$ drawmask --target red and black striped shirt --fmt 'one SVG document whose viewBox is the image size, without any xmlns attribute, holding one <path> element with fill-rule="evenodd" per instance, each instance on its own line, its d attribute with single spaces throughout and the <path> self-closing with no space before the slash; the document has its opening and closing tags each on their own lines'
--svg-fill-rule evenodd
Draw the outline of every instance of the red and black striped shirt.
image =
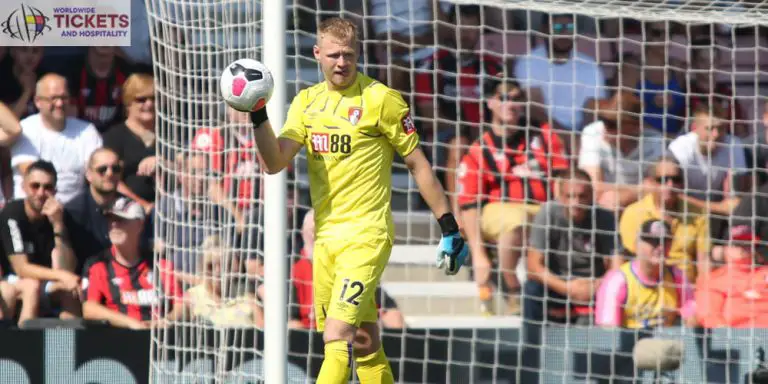
<svg viewBox="0 0 768 384">
<path fill-rule="evenodd" d="M 181 287 L 174 277 L 171 263 L 162 259 L 155 267 L 153 260 L 153 255 L 149 253 L 145 254 L 140 262 L 134 266 L 128 267 L 117 262 L 114 258 L 114 246 L 86 265 L 84 273 L 88 280 L 85 294 L 88 301 L 93 301 L 103 305 L 110 309 L 124 314 L 140 321 L 147 321 L 153 318 L 151 310 L 153 304 L 158 303 L 162 308 L 166 302 L 172 305 L 175 299 L 178 299 L 182 291 Z M 159 279 L 163 289 L 156 289 L 156 283 Z M 164 317 L 162 313 L 154 317 Z"/>
<path fill-rule="evenodd" d="M 78 113 L 78 117 L 84 120 L 92 122 L 101 133 L 105 132 L 109 127 L 123 120 L 124 116 L 122 102 L 122 86 L 129 74 L 129 71 L 116 64 L 110 75 L 104 78 L 98 78 L 90 71 L 86 63 L 76 74 L 76 78 L 72 85 L 72 94 Z"/>
</svg>

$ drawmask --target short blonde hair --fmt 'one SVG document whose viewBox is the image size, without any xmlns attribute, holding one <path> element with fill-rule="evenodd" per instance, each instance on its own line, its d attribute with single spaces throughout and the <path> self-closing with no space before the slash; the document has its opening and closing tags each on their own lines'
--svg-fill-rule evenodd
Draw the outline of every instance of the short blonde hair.
<svg viewBox="0 0 768 384">
<path fill-rule="evenodd" d="M 348 20 L 336 17 L 335 17 L 324 20 L 320 23 L 317 30 L 317 38 L 318 42 L 323 35 L 330 35 L 341 40 L 356 44 L 358 40 L 357 35 L 358 33 L 356 24 Z"/>
<path fill-rule="evenodd" d="M 222 260 L 224 256 L 227 252 L 219 236 L 212 235 L 205 238 L 201 244 L 200 249 L 202 253 L 202 262 L 199 267 L 201 274 L 207 273 L 207 265 L 217 260 Z"/>
<path fill-rule="evenodd" d="M 145 90 L 154 88 L 154 79 L 150 74 L 137 73 L 129 76 L 122 85 L 122 102 L 124 107 L 130 106 L 136 98 L 139 93 Z"/>
</svg>

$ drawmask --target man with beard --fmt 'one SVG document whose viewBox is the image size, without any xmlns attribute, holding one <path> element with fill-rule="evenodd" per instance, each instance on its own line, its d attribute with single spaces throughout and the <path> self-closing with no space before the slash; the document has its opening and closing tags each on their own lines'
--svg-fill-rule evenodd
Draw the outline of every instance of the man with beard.
<svg viewBox="0 0 768 384">
<path fill-rule="evenodd" d="M 553 133 L 546 124 L 540 127 L 529 126 L 524 115 L 526 98 L 517 81 L 508 80 L 502 81 L 491 79 L 486 86 L 487 105 L 491 113 L 491 129 L 473 144 L 459 166 L 459 201 L 464 227 L 472 254 L 472 264 L 481 302 L 481 313 L 490 314 L 492 305 L 491 261 L 486 249 L 486 241 L 497 246 L 499 271 L 509 294 L 507 301 L 507 311 L 511 314 L 518 314 L 520 309 L 519 298 L 520 283 L 516 275 L 516 267 L 524 245 L 526 227 L 538 210 L 540 204 L 550 200 L 550 187 L 547 181 L 553 171 L 565 169 L 568 165 L 559 136 Z"/>
<path fill-rule="evenodd" d="M 670 225 L 672 236 L 671 248 L 669 253 L 669 257 L 665 259 L 666 264 L 675 266 L 682 270 L 689 281 L 694 282 L 698 271 L 699 275 L 709 268 L 709 252 L 710 244 L 708 218 L 695 208 L 688 205 L 682 200 L 679 192 L 684 182 L 683 173 L 678 163 L 672 158 L 660 159 L 651 170 L 645 184 L 650 187 L 650 193 L 640 200 L 628 206 L 622 214 L 619 225 L 619 230 L 623 244 L 628 253 L 634 254 L 637 250 L 635 241 L 643 223 L 652 219 L 665 221 Z"/>
<path fill-rule="evenodd" d="M 542 21 L 542 32 L 549 39 L 544 39 L 529 55 L 521 58 L 515 65 L 514 75 L 523 85 L 533 102 L 531 113 L 533 117 L 540 121 L 551 122 L 553 128 L 563 134 L 582 131 L 584 118 L 584 107 L 592 100 L 606 97 L 605 78 L 594 58 L 575 51 L 573 38 L 575 30 L 574 18 L 572 14 L 544 14 Z M 576 143 L 566 139 L 566 143 L 573 154 Z"/>
<path fill-rule="evenodd" d="M 118 197 L 117 186 L 121 179 L 123 166 L 118 156 L 111 148 L 101 148 L 93 152 L 88 161 L 86 175 L 90 187 L 65 205 L 65 217 L 66 225 L 72 237 L 77 240 L 73 245 L 73 249 L 78 262 L 78 272 L 82 267 L 83 263 L 86 259 L 99 253 L 111 246 L 108 232 L 109 226 L 104 210 L 111 206 Z M 146 244 L 147 236 L 152 235 L 146 231 L 143 239 Z"/>
<path fill-rule="evenodd" d="M 59 318 L 64 319 L 72 319 L 81 315 L 79 298 L 81 294 L 79 276 L 73 272 L 75 267 L 74 258 L 69 242 L 63 217 L 63 206 L 55 199 L 57 177 L 55 169 L 52 164 L 46 161 L 38 160 L 30 165 L 25 172 L 23 184 L 27 197 L 8 203 L 0 214 L 0 239 L 12 273 L 8 278 L 8 282 L 15 285 L 23 302 L 19 319 L 19 325 L 54 309 L 47 304 L 55 303 L 60 306 Z"/>
</svg>

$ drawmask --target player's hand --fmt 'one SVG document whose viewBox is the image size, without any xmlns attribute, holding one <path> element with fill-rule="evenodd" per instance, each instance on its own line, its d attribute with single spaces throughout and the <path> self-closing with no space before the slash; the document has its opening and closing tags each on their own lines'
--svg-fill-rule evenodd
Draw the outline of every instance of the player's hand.
<svg viewBox="0 0 768 384">
<path fill-rule="evenodd" d="M 461 267 L 465 263 L 468 253 L 468 246 L 458 231 L 447 235 L 443 235 L 438 246 L 437 261 L 437 267 L 445 270 L 446 275 L 454 275 L 458 273 Z"/>
</svg>

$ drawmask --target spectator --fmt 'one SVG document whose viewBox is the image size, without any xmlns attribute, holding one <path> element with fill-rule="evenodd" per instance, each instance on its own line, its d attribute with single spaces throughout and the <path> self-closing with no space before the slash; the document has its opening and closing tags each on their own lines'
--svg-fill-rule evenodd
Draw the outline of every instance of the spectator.
<svg viewBox="0 0 768 384">
<path fill-rule="evenodd" d="M 520 284 L 515 271 L 524 245 L 526 227 L 538 210 L 540 204 L 551 199 L 548 180 L 554 170 L 563 169 L 568 167 L 562 143 L 546 124 L 539 128 L 528 125 L 527 119 L 524 115 L 525 95 L 516 81 L 490 81 L 486 89 L 487 105 L 491 113 L 491 129 L 473 143 L 462 161 L 459 172 L 460 193 L 458 199 L 462 212 L 462 219 L 472 255 L 473 274 L 482 304 L 481 312 L 490 313 L 492 308 L 491 261 L 486 250 L 485 240 L 496 244 L 500 273 L 510 294 L 507 300 L 507 309 L 512 315 L 520 312 L 519 296 Z"/>
<path fill-rule="evenodd" d="M 0 102 L 0 206 L 4 205 L 6 201 L 13 199 L 13 174 L 10 165 L 9 149 L 17 140 L 21 134 L 21 126 L 17 117 L 4 103 Z"/>
<path fill-rule="evenodd" d="M 434 129 L 426 128 L 422 141 L 438 143 L 439 147 L 435 149 L 436 163 L 445 164 L 445 187 L 455 206 L 456 200 L 454 194 L 456 190 L 455 172 L 467 145 L 479 135 L 479 127 L 484 121 L 484 113 L 481 101 L 482 85 L 481 80 L 488 74 L 497 74 L 503 71 L 503 65 L 497 57 L 478 53 L 476 49 L 480 36 L 480 7 L 476 5 L 458 5 L 451 21 L 457 25 L 459 38 L 457 50 L 438 49 L 432 57 L 428 59 L 415 75 L 416 105 L 418 113 Z M 447 152 L 443 153 L 443 144 L 447 144 Z"/>
<path fill-rule="evenodd" d="M 38 112 L 34 102 L 35 90 L 35 85 L 40 74 L 39 69 L 44 53 L 44 47 L 20 46 L 9 48 L 10 52 L 11 62 L 9 72 L 3 76 L 4 82 L 3 87 L 0 87 L 0 101 L 7 103 L 19 119 Z"/>
<path fill-rule="evenodd" d="M 667 50 L 667 31 L 664 22 L 645 23 L 644 59 L 640 66 L 625 63 L 620 70 L 621 78 L 619 86 L 637 90 L 642 103 L 643 121 L 645 125 L 658 131 L 666 137 L 674 138 L 682 131 L 684 120 L 687 114 L 687 92 L 684 72 L 685 64 L 669 57 Z"/>
<path fill-rule="evenodd" d="M 37 84 L 35 102 L 40 112 L 30 116 L 21 121 L 22 134 L 12 149 L 11 165 L 14 173 L 14 194 L 17 199 L 26 197 L 22 183 L 28 165 L 39 159 L 55 164 L 59 180 L 56 198 L 64 204 L 85 189 L 84 176 L 87 160 L 93 151 L 102 146 L 102 140 L 98 132 L 92 124 L 75 118 L 67 117 L 65 107 L 70 97 L 64 77 L 53 74 L 49 74 L 42 77 Z"/>
<path fill-rule="evenodd" d="M 7 276 L 3 275 L 4 271 L 1 267 L 0 270 L 0 288 L 0 322 L 8 322 L 12 321 L 15 315 L 16 311 L 17 298 L 19 294 L 16 286 L 7 281 Z"/>
<path fill-rule="evenodd" d="M 312 255 L 314 250 L 315 234 L 314 211 L 310 210 L 304 217 L 301 230 L 304 246 L 300 253 L 300 259 L 293 264 L 291 271 L 291 280 L 293 284 L 294 301 L 297 305 L 301 328 L 315 329 L 315 324 L 312 281 Z M 396 329 L 405 328 L 405 321 L 402 313 L 398 308 L 396 303 L 381 287 L 377 287 L 375 294 L 376 301 L 379 312 L 379 319 L 383 328 Z"/>
<path fill-rule="evenodd" d="M 93 123 L 99 132 L 103 133 L 111 126 L 123 120 L 123 109 L 121 93 L 122 85 L 130 73 L 130 70 L 123 60 L 117 57 L 117 47 L 94 47 L 89 47 L 83 60 L 76 62 L 67 76 L 70 81 L 70 91 L 74 98 L 74 104 L 77 108 L 77 117 Z"/>
<path fill-rule="evenodd" d="M 435 28 L 440 26 L 434 21 L 443 22 L 448 22 L 448 15 L 444 12 L 440 4 L 431 0 L 419 0 L 403 2 L 384 0 L 368 0 L 370 15 L 372 19 L 371 23 L 376 40 L 385 44 L 377 44 L 376 55 L 380 65 L 378 72 L 378 79 L 387 82 L 392 88 L 405 92 L 411 92 L 409 68 L 419 68 L 435 51 Z M 388 56 L 388 47 L 393 54 Z"/>
<path fill-rule="evenodd" d="M 708 36 L 701 38 L 696 38 L 691 43 L 691 65 L 692 69 L 689 73 L 690 79 L 690 115 L 692 115 L 703 106 L 712 106 L 724 112 L 723 117 L 726 123 L 725 132 L 740 138 L 744 138 L 750 134 L 749 130 L 741 103 L 735 97 L 734 91 L 729 82 L 717 82 L 717 72 L 721 58 L 722 50 L 713 44 Z"/>
<path fill-rule="evenodd" d="M 666 259 L 669 255 L 673 240 L 673 230 L 666 221 L 651 219 L 642 223 L 641 227 L 634 238 L 623 238 L 624 242 L 630 241 L 635 243 L 636 258 L 623 264 L 618 270 L 609 271 L 597 292 L 595 322 L 599 326 L 618 327 L 634 329 L 646 329 L 674 325 L 681 316 L 688 326 L 696 326 L 694 298 L 691 286 L 680 269 L 665 266 Z"/>
<path fill-rule="evenodd" d="M 744 145 L 740 139 L 727 133 L 727 122 L 720 117 L 724 114 L 716 106 L 714 110 L 705 104 L 701 104 L 694 112 L 690 132 L 680 136 L 669 144 L 669 149 L 679 162 L 685 173 L 685 194 L 680 196 L 691 205 L 716 214 L 729 215 L 734 206 L 733 195 L 748 190 L 750 181 L 746 163 Z"/>
<path fill-rule="evenodd" d="M 256 298 L 252 295 L 235 292 L 238 286 L 234 284 L 223 284 L 224 279 L 232 280 L 240 273 L 239 259 L 230 251 L 224 249 L 218 237 L 212 236 L 202 242 L 203 261 L 200 272 L 201 282 L 188 290 L 185 301 L 188 308 L 186 312 L 191 314 L 194 320 L 203 322 L 218 327 L 251 327 L 264 328 L 264 317 L 262 308 L 258 304 Z M 231 263 L 228 267 L 227 262 Z"/>
<path fill-rule="evenodd" d="M 584 108 L 590 101 L 606 97 L 604 74 L 593 58 L 574 50 L 574 36 L 575 26 L 573 14 L 547 14 L 543 14 L 541 23 L 542 33 L 545 37 L 533 50 L 530 54 L 520 59 L 514 67 L 514 75 L 527 91 L 531 101 L 531 117 L 538 121 L 549 122 L 558 133 L 579 132 L 583 126 L 584 116 Z M 576 144 L 567 139 L 565 142 L 571 153 L 577 153 Z"/>
<path fill-rule="evenodd" d="M 108 148 L 100 148 L 93 152 L 88 161 L 87 165 L 86 178 L 89 184 L 88 189 L 79 194 L 65 205 L 65 220 L 66 226 L 72 238 L 79 240 L 72 244 L 75 255 L 78 261 L 78 271 L 82 270 L 84 263 L 88 258 L 100 254 L 112 245 L 109 236 L 109 224 L 105 213 L 121 195 L 117 192 L 117 186 L 120 179 L 123 167 L 116 153 Z M 148 220 L 142 236 L 141 243 L 142 248 L 149 248 L 154 229 L 150 220 Z"/>
<path fill-rule="evenodd" d="M 528 278 L 524 286 L 523 316 L 526 321 L 539 323 L 545 319 L 561 322 L 589 322 L 593 297 L 602 278 L 608 269 L 617 268 L 622 262 L 623 249 L 616 233 L 614 214 L 607 210 L 593 206 L 593 196 L 589 175 L 579 170 L 574 170 L 572 176 L 559 178 L 556 199 L 543 205 L 533 221 L 527 258 Z"/>
<path fill-rule="evenodd" d="M 125 109 L 126 121 L 110 128 L 104 135 L 104 146 L 113 149 L 123 162 L 124 167 L 122 175 L 123 179 L 118 185 L 118 191 L 123 195 L 141 204 L 147 212 L 151 211 L 155 197 L 155 176 L 157 161 L 155 142 L 155 109 L 154 82 L 152 76 L 145 74 L 133 74 L 128 77 L 123 85 L 122 98 L 122 104 Z"/>
<path fill-rule="evenodd" d="M 39 160 L 26 167 L 23 183 L 27 198 L 10 201 L 0 213 L 0 241 L 10 266 L 12 276 L 7 281 L 15 285 L 22 302 L 19 324 L 55 310 L 50 304 L 58 304 L 60 308 L 59 318 L 66 319 L 80 317 L 80 277 L 73 272 L 75 267 L 74 259 L 63 218 L 63 207 L 55 198 L 57 179 L 56 171 L 52 164 L 46 161 Z"/>
<path fill-rule="evenodd" d="M 730 241 L 722 251 L 725 264 L 711 271 L 708 276 L 699 277 L 696 286 L 696 313 L 700 324 L 706 328 L 728 327 L 733 328 L 768 328 L 768 302 L 765 293 L 768 289 L 768 268 L 765 264 L 766 247 L 752 225 L 738 224 L 733 226 L 729 232 Z"/>
<path fill-rule="evenodd" d="M 165 325 L 167 321 L 174 321 L 181 318 L 183 307 L 180 303 L 182 291 L 174 276 L 172 264 L 162 259 L 155 265 L 152 250 L 142 249 L 139 245 L 144 226 L 145 212 L 138 203 L 124 197 L 119 199 L 105 212 L 109 223 L 109 236 L 112 247 L 93 257 L 85 266 L 83 274 L 87 279 L 85 294 L 86 300 L 83 306 L 83 312 L 86 319 L 108 321 L 112 326 L 136 329 L 144 329 L 151 325 L 160 326 Z M 162 307 L 159 311 L 153 313 L 152 306 Z"/>
<path fill-rule="evenodd" d="M 249 232 L 250 227 L 246 227 L 245 217 L 242 211 L 226 197 L 219 172 L 215 172 L 209 156 L 194 152 L 182 161 L 184 166 L 180 171 L 181 178 L 179 187 L 172 193 L 161 196 L 155 211 L 164 219 L 175 224 L 174 226 L 161 225 L 154 245 L 165 255 L 180 273 L 176 276 L 184 282 L 196 284 L 194 276 L 198 270 L 199 255 L 195 251 L 206 237 L 213 235 L 223 236 L 227 244 L 232 244 L 235 248 L 248 249 L 252 246 L 249 242 L 257 237 Z"/>
<path fill-rule="evenodd" d="M 594 185 L 598 205 L 609 210 L 619 210 L 636 201 L 641 195 L 640 185 L 645 175 L 645 170 L 663 155 L 665 145 L 662 136 L 653 130 L 645 129 L 639 118 L 640 101 L 631 91 L 620 91 L 608 99 L 603 99 L 597 102 L 597 112 L 598 120 L 586 126 L 581 134 L 581 145 L 577 165 L 591 176 Z"/>
<path fill-rule="evenodd" d="M 680 189 L 684 182 L 683 175 L 678 163 L 672 158 L 660 159 L 652 168 L 645 183 L 651 192 L 640 200 L 628 206 L 621 216 L 619 228 L 624 247 L 630 253 L 636 253 L 636 239 L 643 223 L 649 220 L 661 220 L 667 222 L 670 226 L 673 238 L 669 255 L 665 260 L 667 265 L 676 266 L 684 272 L 689 281 L 695 281 L 696 271 L 700 273 L 708 268 L 709 248 L 709 226 L 706 216 L 700 215 L 700 211 L 687 205 L 680 197 Z"/>
</svg>

